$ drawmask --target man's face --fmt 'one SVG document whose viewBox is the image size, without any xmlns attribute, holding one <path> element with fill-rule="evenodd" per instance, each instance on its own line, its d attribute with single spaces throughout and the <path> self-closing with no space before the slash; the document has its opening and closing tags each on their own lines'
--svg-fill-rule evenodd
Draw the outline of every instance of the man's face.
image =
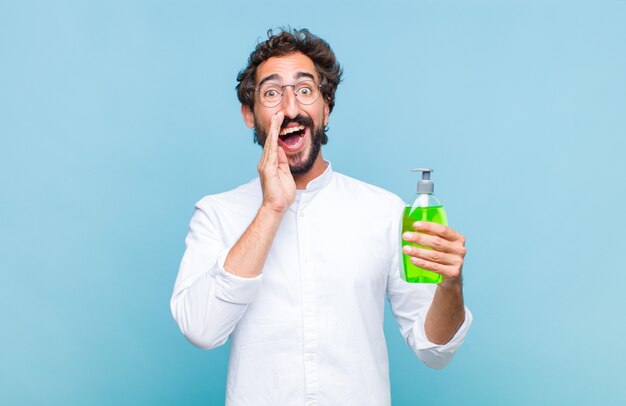
<svg viewBox="0 0 626 406">
<path fill-rule="evenodd" d="M 262 105 L 259 100 L 259 93 L 255 94 L 255 106 L 253 112 L 246 106 L 242 106 L 242 113 L 247 126 L 254 129 L 259 144 L 263 146 L 268 134 L 272 116 L 282 111 L 284 115 L 278 142 L 287 155 L 291 171 L 295 176 L 309 171 L 318 158 L 324 134 L 324 128 L 327 124 L 329 111 L 328 106 L 321 95 L 313 104 L 303 105 L 295 98 L 293 86 L 283 87 L 284 94 L 282 99 L 278 105 L 269 108 Z M 258 65 L 256 73 L 256 85 L 271 82 L 282 85 L 298 83 L 303 80 L 313 80 L 318 84 L 318 76 L 313 63 L 310 58 L 300 53 L 294 53 L 279 57 L 273 57 Z"/>
</svg>

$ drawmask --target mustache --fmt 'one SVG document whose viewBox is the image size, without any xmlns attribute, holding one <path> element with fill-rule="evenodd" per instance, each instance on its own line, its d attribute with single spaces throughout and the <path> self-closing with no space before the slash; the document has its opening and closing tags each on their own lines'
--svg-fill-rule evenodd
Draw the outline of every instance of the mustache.
<svg viewBox="0 0 626 406">
<path fill-rule="evenodd" d="M 282 124 L 281 123 L 281 128 L 285 128 L 288 124 L 295 123 L 300 125 L 304 125 L 308 127 L 312 127 L 313 126 L 313 122 L 311 118 L 300 115 L 297 115 L 297 116 L 293 118 L 289 118 L 285 117 Z"/>
</svg>

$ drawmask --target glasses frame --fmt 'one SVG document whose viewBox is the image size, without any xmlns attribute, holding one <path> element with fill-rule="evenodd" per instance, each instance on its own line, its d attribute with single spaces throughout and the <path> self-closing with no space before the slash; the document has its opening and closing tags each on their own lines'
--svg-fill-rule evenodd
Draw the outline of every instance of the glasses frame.
<svg viewBox="0 0 626 406">
<path fill-rule="evenodd" d="M 277 106 L 282 103 L 284 99 L 285 91 L 285 87 L 292 87 L 294 96 L 297 101 L 302 105 L 311 105 L 315 103 L 319 98 L 322 93 L 321 89 L 322 85 L 320 84 L 316 84 L 314 80 L 303 80 L 298 82 L 289 84 L 279 85 L 282 91 L 280 94 L 280 98 L 278 102 L 272 105 L 267 105 L 262 102 L 260 96 L 260 89 L 262 85 L 259 86 L 254 89 L 255 93 L 259 95 L 259 101 L 261 105 L 267 108 L 272 108 Z M 308 103 L 304 102 L 298 98 L 295 90 L 297 85 L 307 82 L 311 82 L 316 85 L 319 91 L 317 97 L 312 101 Z"/>
</svg>

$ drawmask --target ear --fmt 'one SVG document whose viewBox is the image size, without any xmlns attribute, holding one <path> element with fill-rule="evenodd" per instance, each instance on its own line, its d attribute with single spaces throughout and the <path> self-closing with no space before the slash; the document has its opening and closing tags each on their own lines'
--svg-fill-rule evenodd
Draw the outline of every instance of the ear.
<svg viewBox="0 0 626 406">
<path fill-rule="evenodd" d="M 244 122 L 248 128 L 254 128 L 254 114 L 248 105 L 241 104 L 241 112 Z"/>
<path fill-rule="evenodd" d="M 324 126 L 326 126 L 328 125 L 330 110 L 329 112 L 329 107 L 327 103 L 324 103 Z"/>
</svg>

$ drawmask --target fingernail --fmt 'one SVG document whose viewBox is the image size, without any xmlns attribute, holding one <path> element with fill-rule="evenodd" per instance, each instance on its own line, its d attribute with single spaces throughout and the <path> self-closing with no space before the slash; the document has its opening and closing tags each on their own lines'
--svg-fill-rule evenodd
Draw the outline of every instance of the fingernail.
<svg viewBox="0 0 626 406">
<path fill-rule="evenodd" d="M 406 254 L 408 254 L 410 251 L 410 247 L 408 246 L 404 246 L 402 249 L 402 251 Z"/>
<path fill-rule="evenodd" d="M 414 228 L 419 228 L 423 226 L 423 223 L 421 222 L 416 222 L 413 224 Z"/>
<path fill-rule="evenodd" d="M 405 232 L 403 235 L 403 239 L 407 240 L 413 238 L 413 233 L 409 232 Z"/>
</svg>

